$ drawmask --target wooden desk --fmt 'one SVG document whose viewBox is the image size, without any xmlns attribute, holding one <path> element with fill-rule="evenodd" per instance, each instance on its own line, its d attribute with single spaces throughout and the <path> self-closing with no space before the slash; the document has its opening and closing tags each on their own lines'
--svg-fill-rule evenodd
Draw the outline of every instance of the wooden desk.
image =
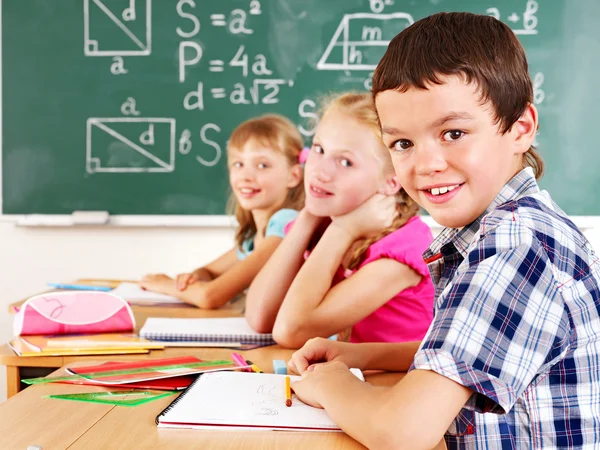
<svg viewBox="0 0 600 450">
<path fill-rule="evenodd" d="M 101 391 L 107 388 L 52 383 L 32 386 L 0 405 L 0 449 L 25 449 L 29 445 L 39 444 L 44 449 L 92 450 L 96 449 L 127 450 L 134 449 L 155 450 L 201 449 L 307 449 L 360 449 L 364 447 L 344 433 L 309 432 L 235 431 L 223 431 L 179 429 L 158 429 L 154 423 L 155 418 L 175 397 L 171 396 L 134 407 L 128 407 L 47 399 L 41 396 L 56 394 Z M 274 346 L 243 352 L 244 356 L 254 362 L 267 372 L 272 372 L 272 359 L 289 359 L 293 351 Z M 195 353 L 185 349 L 168 349 L 170 354 L 161 356 L 175 356 L 174 350 L 178 350 L 177 354 L 194 354 L 206 359 L 229 358 L 231 351 L 223 349 L 197 349 Z M 379 385 L 392 385 L 403 375 L 387 373 L 367 376 L 369 381 Z M 56 375 L 63 374 L 62 368 Z"/>
<path fill-rule="evenodd" d="M 53 370 L 76 361 L 101 360 L 123 360 L 155 358 L 171 356 L 172 354 L 181 355 L 176 349 L 169 349 L 165 351 L 153 351 L 149 354 L 135 355 L 109 355 L 54 357 L 18 357 L 7 344 L 0 346 L 0 365 L 6 366 L 7 397 L 10 398 L 21 390 L 20 379 L 46 375 Z M 212 310 L 204 310 L 189 305 L 159 306 L 135 305 L 131 306 L 136 322 L 135 332 L 138 333 L 148 317 L 208 318 L 213 317 L 242 317 L 246 298 L 240 297 L 220 309 Z M 20 306 L 24 300 L 9 305 L 9 311 L 14 312 L 16 307 Z M 182 354 L 193 354 L 188 350 Z"/>
</svg>

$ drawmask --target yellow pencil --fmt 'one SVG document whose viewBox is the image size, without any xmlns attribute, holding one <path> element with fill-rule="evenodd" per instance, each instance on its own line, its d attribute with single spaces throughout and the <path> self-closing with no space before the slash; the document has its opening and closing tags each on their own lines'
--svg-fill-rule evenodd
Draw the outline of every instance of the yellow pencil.
<svg viewBox="0 0 600 450">
<path fill-rule="evenodd" d="M 286 376 L 285 380 L 286 392 L 286 406 L 288 407 L 292 406 L 291 383 L 290 385 L 291 381 L 289 376 Z"/>
</svg>

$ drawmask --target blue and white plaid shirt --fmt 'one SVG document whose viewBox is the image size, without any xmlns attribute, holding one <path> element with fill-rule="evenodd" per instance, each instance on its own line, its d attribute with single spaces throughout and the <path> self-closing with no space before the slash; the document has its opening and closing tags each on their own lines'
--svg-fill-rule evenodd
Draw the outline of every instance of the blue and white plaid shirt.
<svg viewBox="0 0 600 450">
<path fill-rule="evenodd" d="M 450 427 L 445 437 L 449 449 L 600 449 L 600 263 L 588 241 L 545 191 L 540 191 L 531 169 L 524 169 L 505 186 L 485 213 L 472 224 L 460 230 L 446 228 L 435 240 L 423 257 L 436 260 L 428 264 L 436 287 L 435 318 L 414 360 L 413 368 L 433 371 L 471 389 L 475 392 Z"/>
</svg>

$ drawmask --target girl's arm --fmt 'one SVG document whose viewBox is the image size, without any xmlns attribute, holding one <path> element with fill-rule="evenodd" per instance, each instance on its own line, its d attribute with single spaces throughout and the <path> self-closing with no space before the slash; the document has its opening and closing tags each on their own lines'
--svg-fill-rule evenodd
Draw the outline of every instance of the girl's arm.
<svg viewBox="0 0 600 450">
<path fill-rule="evenodd" d="M 399 292 L 420 282 L 422 277 L 408 266 L 391 259 L 381 259 L 367 264 L 350 277 L 331 288 L 332 280 L 346 253 L 357 237 L 343 228 L 333 225 L 328 228 L 316 247 L 300 270 L 289 289 L 279 312 L 273 331 L 275 340 L 281 345 L 292 348 L 300 348 L 308 339 L 319 336 L 327 337 L 353 325 L 383 305 Z"/>
<path fill-rule="evenodd" d="M 292 384 L 295 393 L 302 401 L 317 407 L 323 407 L 336 424 L 344 431 L 370 449 L 402 448 L 407 449 L 431 449 L 438 444 L 453 420 L 472 394 L 471 390 L 435 372 L 424 370 L 413 370 L 392 388 L 376 387 L 358 380 L 351 374 L 342 362 L 333 362 L 316 366 L 313 371 L 304 373 L 302 379 Z"/>
<path fill-rule="evenodd" d="M 207 267 L 210 272 L 218 275 L 209 282 L 198 282 L 191 285 L 184 291 L 174 294 L 183 300 L 202 308 L 214 309 L 222 306 L 246 289 L 282 241 L 281 237 L 269 236 L 262 241 L 260 245 L 244 260 L 237 260 L 235 249 L 230 250 L 227 254 Z"/>
<path fill-rule="evenodd" d="M 188 286 L 199 281 L 210 281 L 220 276 L 232 267 L 237 261 L 237 257 L 235 247 L 213 261 L 206 265 L 197 269 L 190 273 L 181 273 L 177 275 L 175 280 L 177 289 L 183 291 L 188 288 Z"/>
<path fill-rule="evenodd" d="M 193 271 L 196 274 L 200 277 L 199 281 L 209 281 L 217 278 L 229 270 L 238 261 L 235 247 L 208 264 Z"/>
<path fill-rule="evenodd" d="M 235 248 L 232 249 L 218 259 L 206 266 L 208 271 L 216 277 L 209 281 L 198 281 L 189 285 L 183 290 L 179 289 L 174 280 L 166 275 L 148 275 L 140 281 L 141 286 L 150 290 L 174 296 L 185 302 L 204 309 L 215 309 L 224 305 L 248 287 L 254 278 L 281 242 L 282 238 L 275 236 L 269 236 L 262 241 L 260 245 L 245 259 L 241 261 L 237 259 Z"/>
<path fill-rule="evenodd" d="M 311 238 L 322 219 L 312 215 L 303 209 L 298 216 L 287 236 L 252 282 L 246 297 L 246 318 L 253 329 L 262 333 L 270 333 L 273 329 L 273 324 L 286 293 L 304 261 L 304 253 L 308 247 Z"/>
</svg>

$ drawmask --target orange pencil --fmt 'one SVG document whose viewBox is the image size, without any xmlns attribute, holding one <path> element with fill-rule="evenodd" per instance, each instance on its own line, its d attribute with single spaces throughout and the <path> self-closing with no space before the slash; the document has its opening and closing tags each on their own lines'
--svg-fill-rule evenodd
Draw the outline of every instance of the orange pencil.
<svg viewBox="0 0 600 450">
<path fill-rule="evenodd" d="M 291 387 L 290 383 L 291 381 L 289 376 L 286 376 L 285 380 L 286 394 L 286 406 L 288 407 L 292 406 L 292 402 Z"/>
</svg>

